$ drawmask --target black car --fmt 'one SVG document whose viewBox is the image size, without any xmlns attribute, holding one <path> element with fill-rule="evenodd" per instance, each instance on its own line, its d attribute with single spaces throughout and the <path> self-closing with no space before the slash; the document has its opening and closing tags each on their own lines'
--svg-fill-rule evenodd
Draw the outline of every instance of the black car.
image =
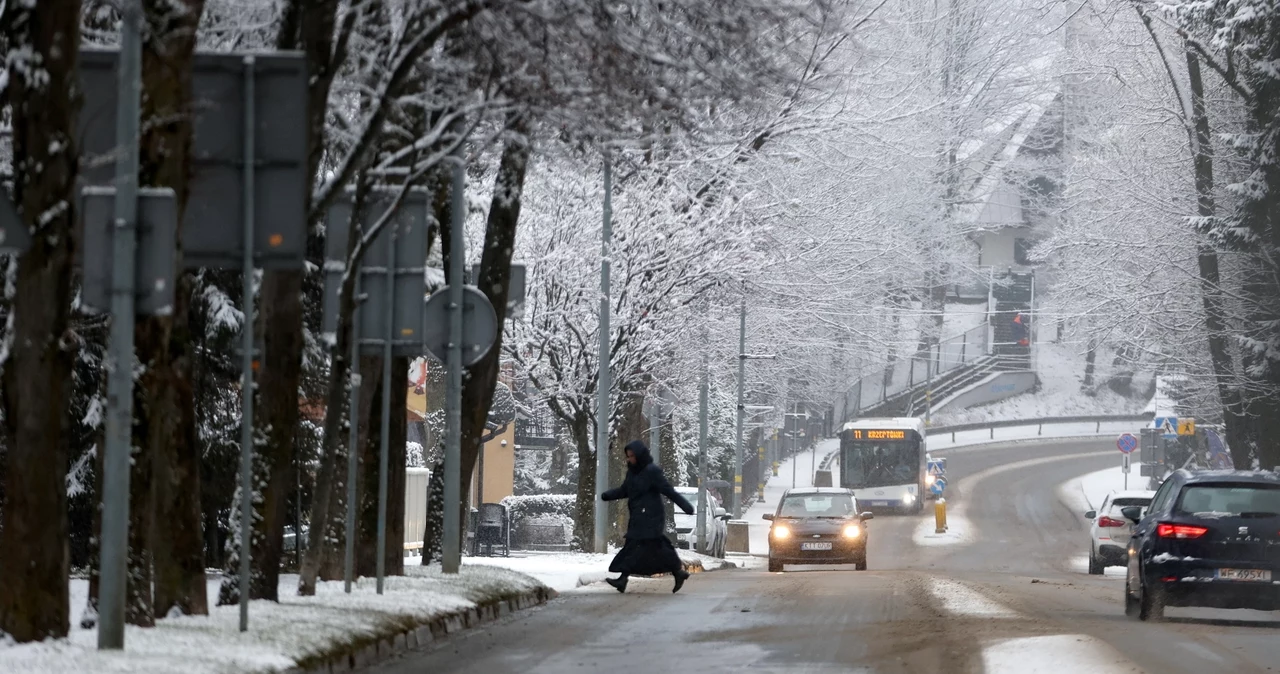
<svg viewBox="0 0 1280 674">
<path fill-rule="evenodd" d="M 1165 606 L 1196 606 L 1274 610 L 1280 607 L 1280 476 L 1272 472 L 1234 471 L 1212 471 L 1192 472 L 1181 470 L 1169 476 L 1155 494 L 1145 516 L 1137 506 L 1122 508 L 1122 515 L 1137 523 L 1128 548 L 1128 569 L 1124 599 L 1126 614 L 1144 620 L 1162 618 Z"/>
<path fill-rule="evenodd" d="M 769 536 L 769 556 L 768 567 L 770 572 L 782 572 L 784 564 L 854 564 L 859 571 L 867 568 L 867 532 L 865 521 L 874 518 L 870 512 L 858 513 L 856 497 L 851 490 L 838 488 L 804 488 L 789 490 L 781 498 L 776 514 L 764 514 L 764 519 L 773 521 Z"/>
</svg>

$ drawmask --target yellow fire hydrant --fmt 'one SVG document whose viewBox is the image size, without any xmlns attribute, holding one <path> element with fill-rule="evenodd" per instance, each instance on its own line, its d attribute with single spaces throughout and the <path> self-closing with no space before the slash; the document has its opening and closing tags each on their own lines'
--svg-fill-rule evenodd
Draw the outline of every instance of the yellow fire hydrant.
<svg viewBox="0 0 1280 674">
<path fill-rule="evenodd" d="M 934 510 L 935 518 L 935 533 L 940 534 L 947 532 L 946 513 L 946 503 L 944 498 L 939 497 L 935 502 Z"/>
</svg>

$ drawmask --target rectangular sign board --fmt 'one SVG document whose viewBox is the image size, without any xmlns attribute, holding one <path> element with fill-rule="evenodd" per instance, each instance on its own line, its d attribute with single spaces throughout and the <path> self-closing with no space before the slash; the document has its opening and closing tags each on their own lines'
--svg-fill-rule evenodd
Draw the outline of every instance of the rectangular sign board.
<svg viewBox="0 0 1280 674">
<path fill-rule="evenodd" d="M 140 315 L 164 315 L 172 311 L 176 271 L 174 257 L 177 214 L 175 194 L 171 189 L 143 188 L 138 191 L 138 217 L 137 252 L 135 260 L 135 314 Z M 81 225 L 80 244 L 75 248 L 83 269 L 82 302 L 88 307 L 103 312 L 111 311 L 111 291 L 113 274 L 114 202 L 114 188 L 90 188 L 82 190 L 78 215 Z"/>
<path fill-rule="evenodd" d="M 189 196 L 183 216 L 181 233 L 185 267 L 240 267 L 244 242 L 245 86 L 247 53 L 196 53 L 192 75 L 194 129 Z M 299 52 L 252 53 L 255 88 L 253 135 L 254 215 L 256 230 L 254 248 L 257 265 L 266 268 L 301 268 L 305 252 L 307 228 L 308 100 L 308 80 L 305 60 Z M 79 119 L 82 168 L 79 179 L 86 185 L 109 186 L 114 183 L 115 132 L 118 50 L 86 48 L 80 52 L 80 81 L 83 103 Z"/>
<path fill-rule="evenodd" d="M 430 200 L 424 190 L 412 190 L 404 196 L 395 213 L 364 254 L 358 289 L 364 300 L 359 306 L 357 327 L 362 353 L 381 354 L 381 345 L 387 333 L 387 312 L 392 311 L 393 331 L 393 353 L 398 356 L 419 356 L 423 354 L 423 336 L 426 294 L 425 272 Z M 349 245 L 350 225 L 353 207 L 351 191 L 347 191 L 335 201 L 327 213 L 323 331 L 330 334 L 336 332 L 339 292 Z M 398 190 L 376 191 L 367 198 L 362 219 L 361 231 L 373 225 L 384 215 L 396 196 Z M 394 264 L 394 306 L 388 306 L 388 264 Z"/>
</svg>

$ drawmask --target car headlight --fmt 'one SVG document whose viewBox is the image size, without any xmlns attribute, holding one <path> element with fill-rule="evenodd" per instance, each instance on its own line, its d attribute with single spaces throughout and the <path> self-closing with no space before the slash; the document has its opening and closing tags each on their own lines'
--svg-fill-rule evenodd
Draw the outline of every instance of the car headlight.
<svg viewBox="0 0 1280 674">
<path fill-rule="evenodd" d="M 790 532 L 789 528 L 783 525 L 775 525 L 772 529 L 771 533 L 774 538 L 779 539 L 785 539 L 789 537 L 791 532 Z"/>
<path fill-rule="evenodd" d="M 904 494 L 902 499 L 904 503 L 909 505 L 913 503 L 915 498 L 910 492 L 904 493 Z"/>
<path fill-rule="evenodd" d="M 861 530 L 859 526 L 855 524 L 849 524 L 844 527 L 843 532 L 843 536 L 848 539 L 855 539 L 859 538 L 861 534 Z"/>
</svg>

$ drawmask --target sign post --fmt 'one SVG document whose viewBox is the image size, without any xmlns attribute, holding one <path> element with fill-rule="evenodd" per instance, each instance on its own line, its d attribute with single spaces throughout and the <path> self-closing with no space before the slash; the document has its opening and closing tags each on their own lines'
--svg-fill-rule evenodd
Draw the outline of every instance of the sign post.
<svg viewBox="0 0 1280 674">
<path fill-rule="evenodd" d="M 1124 475 L 1124 488 L 1127 489 L 1128 476 L 1130 472 L 1131 458 L 1131 453 L 1138 447 L 1138 438 L 1130 433 L 1124 433 L 1119 436 L 1117 440 L 1117 447 L 1122 454 L 1122 471 Z"/>
</svg>

